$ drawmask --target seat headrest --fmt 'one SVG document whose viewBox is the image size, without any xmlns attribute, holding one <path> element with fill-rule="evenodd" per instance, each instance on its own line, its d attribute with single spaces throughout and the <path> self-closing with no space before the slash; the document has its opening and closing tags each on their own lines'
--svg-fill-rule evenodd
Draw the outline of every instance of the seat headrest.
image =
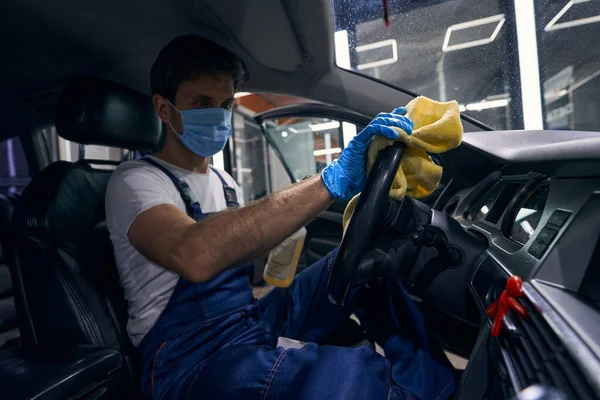
<svg viewBox="0 0 600 400">
<path fill-rule="evenodd" d="M 157 150 L 160 143 L 163 129 L 162 124 L 155 111 L 150 98 L 138 92 L 115 83 L 91 76 L 78 75 L 71 78 L 61 93 L 57 107 L 56 124 L 57 133 L 65 139 L 82 144 L 91 144 L 125 148 L 131 150 Z"/>
</svg>

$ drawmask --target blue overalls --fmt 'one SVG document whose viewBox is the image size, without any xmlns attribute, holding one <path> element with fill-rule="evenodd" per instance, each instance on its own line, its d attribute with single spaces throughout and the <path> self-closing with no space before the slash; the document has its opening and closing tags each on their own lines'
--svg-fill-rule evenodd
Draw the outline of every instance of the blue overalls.
<svg viewBox="0 0 600 400">
<path fill-rule="evenodd" d="M 395 282 L 383 282 L 353 290 L 344 307 L 331 305 L 326 296 L 327 279 L 336 256 L 336 250 L 299 274 L 288 289 L 275 288 L 260 300 L 253 299 L 251 280 L 253 267 L 249 264 L 229 269 L 207 282 L 193 283 L 180 277 L 168 304 L 160 317 L 138 347 L 143 359 L 142 390 L 147 399 L 341 399 L 446 399 L 454 392 L 455 375 L 447 360 L 430 341 L 420 314 L 401 285 Z M 363 327 L 386 351 L 386 359 L 366 347 L 352 348 L 317 345 L 324 342 L 353 312 L 358 316 Z M 206 217 L 188 186 L 160 164 L 150 159 L 144 159 L 167 174 L 181 193 L 189 215 L 196 220 Z M 275 345 L 281 336 L 309 343 L 300 349 L 285 349 Z M 213 170 L 222 181 L 228 207 L 237 206 L 232 190 L 217 171 Z"/>
</svg>

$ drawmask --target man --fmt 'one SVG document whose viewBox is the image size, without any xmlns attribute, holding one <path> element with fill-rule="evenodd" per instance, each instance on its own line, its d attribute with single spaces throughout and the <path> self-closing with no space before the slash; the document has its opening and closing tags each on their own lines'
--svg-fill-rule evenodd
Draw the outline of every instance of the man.
<svg viewBox="0 0 600 400">
<path fill-rule="evenodd" d="M 193 398 L 224 399 L 313 399 L 446 398 L 453 392 L 454 378 L 451 370 L 432 356 L 421 318 L 399 283 L 391 282 L 353 290 L 344 308 L 328 303 L 325 286 L 336 251 L 300 273 L 289 289 L 275 289 L 259 301 L 253 300 L 248 261 L 268 251 L 318 215 L 335 200 L 347 200 L 360 192 L 366 181 L 365 154 L 373 135 L 398 138 L 394 126 L 411 133 L 412 125 L 402 110 L 380 115 L 348 145 L 339 158 L 321 173 L 247 206 L 235 207 L 241 198 L 236 183 L 224 172 L 209 168 L 209 157 L 223 149 L 231 131 L 231 112 L 236 86 L 244 71 L 237 56 L 211 41 L 195 36 L 174 38 L 159 54 L 150 72 L 154 107 L 169 131 L 163 148 L 151 157 L 122 164 L 115 172 L 109 184 L 106 201 L 107 219 L 122 284 L 129 304 L 128 334 L 139 350 L 144 363 L 142 386 L 145 397 L 157 399 Z M 318 346 L 354 313 L 358 315 L 365 330 L 385 348 L 387 360 L 365 347 L 353 348 Z M 310 342 L 299 350 L 275 347 L 279 336 Z"/>
</svg>

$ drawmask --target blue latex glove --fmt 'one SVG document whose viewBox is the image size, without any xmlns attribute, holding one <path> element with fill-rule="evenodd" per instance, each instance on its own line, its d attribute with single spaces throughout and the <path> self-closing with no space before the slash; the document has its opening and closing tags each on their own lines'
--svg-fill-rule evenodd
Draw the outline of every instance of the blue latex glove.
<svg viewBox="0 0 600 400">
<path fill-rule="evenodd" d="M 399 135 L 392 127 L 397 127 L 411 135 L 414 123 L 404 116 L 406 112 L 404 106 L 396 109 L 391 113 L 379 113 L 357 136 L 352 139 L 346 148 L 342 151 L 341 156 L 326 167 L 322 172 L 322 179 L 333 199 L 340 201 L 348 200 L 361 192 L 366 183 L 366 166 L 367 158 L 366 154 L 373 135 L 380 135 L 393 140 L 398 139 Z"/>
</svg>

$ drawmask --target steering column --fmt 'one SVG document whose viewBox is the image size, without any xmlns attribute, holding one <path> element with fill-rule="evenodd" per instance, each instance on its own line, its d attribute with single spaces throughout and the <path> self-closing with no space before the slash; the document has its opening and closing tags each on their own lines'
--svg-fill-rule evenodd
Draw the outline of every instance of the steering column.
<svg viewBox="0 0 600 400">
<path fill-rule="evenodd" d="M 470 263 L 484 251 L 486 246 L 481 241 L 464 231 L 459 223 L 449 217 L 440 219 L 440 215 L 422 203 L 408 198 L 398 201 L 389 198 L 389 192 L 406 148 L 402 142 L 398 142 L 380 151 L 368 177 L 366 186 L 358 200 L 357 204 L 344 236 L 329 279 L 327 288 L 329 300 L 334 304 L 342 305 L 352 285 L 362 281 L 378 280 L 393 277 L 404 281 L 411 293 L 422 294 L 433 280 L 446 269 L 459 267 L 465 263 L 464 245 L 469 252 L 466 262 Z M 418 267 L 414 265 L 419 252 L 422 247 L 429 247 L 436 250 L 437 256 L 429 258 L 424 264 Z M 451 234 L 452 240 L 448 239 L 447 231 Z"/>
</svg>

